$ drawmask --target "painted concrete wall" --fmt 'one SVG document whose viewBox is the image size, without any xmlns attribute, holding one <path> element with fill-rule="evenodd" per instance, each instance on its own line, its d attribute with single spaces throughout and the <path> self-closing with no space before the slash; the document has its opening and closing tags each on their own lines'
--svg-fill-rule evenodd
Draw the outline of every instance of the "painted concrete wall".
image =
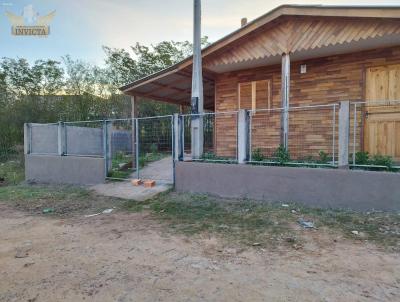
<svg viewBox="0 0 400 302">
<path fill-rule="evenodd" d="M 58 154 L 58 125 L 43 125 L 35 124 L 31 126 L 31 152 L 38 154 Z"/>
<path fill-rule="evenodd" d="M 365 211 L 374 209 L 388 211 L 400 211 L 400 174 L 380 172 L 323 169 L 305 168 L 273 167 L 242 165 L 216 164 L 185 162 L 176 162 L 176 189 L 183 192 L 206 193 L 227 197 L 246 198 L 276 202 L 297 202 L 311 207 L 328 208 L 340 208 Z"/>
<path fill-rule="evenodd" d="M 105 181 L 105 174 L 104 170 L 105 166 L 103 158 L 84 157 L 62 156 L 40 155 L 34 155 L 30 154 L 25 156 L 25 176 L 27 181 L 31 181 L 39 183 L 68 184 L 86 185 L 104 183 Z"/>
<path fill-rule="evenodd" d="M 104 152 L 103 147 L 103 129 L 101 128 L 75 127 L 77 126 L 67 126 L 66 129 L 67 134 L 66 137 L 66 144 L 67 154 L 74 155 L 102 156 Z"/>
</svg>

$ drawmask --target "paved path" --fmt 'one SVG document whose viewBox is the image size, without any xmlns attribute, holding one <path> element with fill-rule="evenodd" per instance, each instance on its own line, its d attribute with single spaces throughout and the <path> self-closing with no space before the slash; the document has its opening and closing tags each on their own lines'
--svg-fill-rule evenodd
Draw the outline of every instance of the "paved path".
<svg viewBox="0 0 400 302">
<path fill-rule="evenodd" d="M 133 186 L 129 180 L 118 182 L 109 182 L 90 187 L 99 194 L 114 197 L 139 201 L 144 201 L 152 198 L 162 192 L 169 190 L 173 184 L 173 175 L 172 158 L 168 157 L 161 160 L 151 163 L 141 170 L 140 171 L 140 179 L 151 179 L 156 180 L 156 186 L 152 188 L 146 188 L 143 186 Z M 136 178 L 136 173 L 132 173 L 131 179 Z"/>
</svg>

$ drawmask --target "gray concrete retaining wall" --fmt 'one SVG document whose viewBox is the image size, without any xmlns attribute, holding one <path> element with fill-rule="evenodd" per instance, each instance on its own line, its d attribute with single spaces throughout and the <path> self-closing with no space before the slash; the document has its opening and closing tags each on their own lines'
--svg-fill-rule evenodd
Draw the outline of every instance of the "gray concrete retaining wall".
<svg viewBox="0 0 400 302">
<path fill-rule="evenodd" d="M 400 174 L 383 172 L 359 171 L 311 168 L 272 167 L 262 166 L 217 164 L 186 162 L 176 162 L 176 189 L 180 191 L 213 194 L 225 197 L 246 198 L 276 202 L 294 202 L 313 207 L 326 208 L 338 208 L 365 211 L 369 210 L 400 211 Z"/>
<path fill-rule="evenodd" d="M 40 183 L 63 184 L 89 185 L 103 183 L 105 182 L 105 164 L 103 158 L 82 157 L 64 156 L 38 155 L 34 155 L 30 154 L 25 156 L 25 174 L 26 180 Z"/>
</svg>

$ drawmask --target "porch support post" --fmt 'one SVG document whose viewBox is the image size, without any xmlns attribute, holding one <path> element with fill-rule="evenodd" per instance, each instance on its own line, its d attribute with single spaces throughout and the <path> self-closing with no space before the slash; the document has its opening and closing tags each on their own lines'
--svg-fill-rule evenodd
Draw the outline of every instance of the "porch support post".
<svg viewBox="0 0 400 302">
<path fill-rule="evenodd" d="M 349 155 L 348 151 L 349 141 L 350 119 L 350 101 L 341 101 L 339 111 L 339 118 L 338 143 L 339 147 L 338 156 L 338 167 L 343 169 L 347 169 L 349 165 Z"/>
<path fill-rule="evenodd" d="M 132 144 L 132 168 L 135 169 L 136 169 L 136 131 L 135 126 L 136 128 L 135 118 L 139 117 L 138 116 L 138 97 L 134 96 L 131 96 L 131 118 L 132 128 L 131 126 L 132 134 L 131 138 Z"/>
<path fill-rule="evenodd" d="M 248 137 L 249 139 L 248 132 L 249 134 L 248 127 L 248 111 L 243 109 L 240 109 L 238 113 L 238 147 L 237 145 L 238 151 L 238 163 L 241 164 L 245 163 L 248 159 Z"/>
<path fill-rule="evenodd" d="M 290 58 L 289 54 L 282 54 L 282 67 L 281 72 L 282 70 L 281 83 L 281 105 L 282 109 L 281 122 L 281 143 L 287 150 L 288 148 L 289 122 L 289 114 L 288 110 L 289 108 L 290 86 Z"/>
</svg>

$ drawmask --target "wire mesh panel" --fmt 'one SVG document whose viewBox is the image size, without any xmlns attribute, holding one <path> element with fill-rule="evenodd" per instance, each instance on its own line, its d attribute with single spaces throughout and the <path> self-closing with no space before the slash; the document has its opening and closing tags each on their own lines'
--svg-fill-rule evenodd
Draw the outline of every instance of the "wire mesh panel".
<svg viewBox="0 0 400 302">
<path fill-rule="evenodd" d="M 50 155 L 54 154 L 58 154 L 58 124 L 56 123 L 54 124 L 31 124 L 29 129 L 30 133 L 30 153 L 35 154 L 48 154 Z"/>
<path fill-rule="evenodd" d="M 103 135 L 104 121 L 89 121 L 87 122 L 71 122 L 65 123 L 64 129 L 65 141 L 65 155 L 74 156 L 88 156 L 103 157 L 104 155 Z"/>
<path fill-rule="evenodd" d="M 250 161 L 261 161 L 265 159 L 272 159 L 274 156 L 281 143 L 281 123 L 282 109 L 277 109 L 275 110 L 266 110 L 250 111 L 250 117 L 249 128 L 250 136 L 249 140 L 250 150 Z"/>
<path fill-rule="evenodd" d="M 220 161 L 237 161 L 238 125 L 238 112 L 218 112 L 216 113 L 206 113 L 199 115 L 184 115 L 182 116 L 184 128 L 183 131 L 183 135 L 185 158 L 187 159 L 194 160 L 191 156 L 192 151 L 191 132 L 192 131 L 191 127 L 193 118 L 200 119 L 200 124 L 203 131 L 203 154 L 201 158 L 195 160 Z"/>
<path fill-rule="evenodd" d="M 112 120 L 108 121 L 110 134 L 108 136 L 110 147 L 111 162 L 111 166 L 108 175 L 110 178 L 119 179 L 130 179 L 132 175 L 135 170 L 135 159 L 134 152 L 135 148 L 134 141 L 135 143 L 134 119 L 120 119 L 116 120 Z"/>
<path fill-rule="evenodd" d="M 289 119 L 288 150 L 292 160 L 302 162 L 306 162 L 335 165 L 337 163 L 338 145 L 338 113 L 337 104 L 327 106 L 303 107 L 293 108 L 289 110 Z"/>
<path fill-rule="evenodd" d="M 150 179 L 168 182 L 171 183 L 173 179 L 173 116 L 163 116 L 159 117 L 140 118 L 136 120 L 137 129 L 136 133 L 138 154 L 137 163 L 138 167 L 136 176 L 143 179 Z"/>
<path fill-rule="evenodd" d="M 266 109 L 250 111 L 249 131 L 250 158 L 250 162 L 272 162 L 292 164 L 307 164 L 334 165 L 337 163 L 338 146 L 338 115 L 337 104 L 331 105 L 295 107 L 287 109 L 280 108 L 274 109 Z M 284 143 L 285 139 L 283 128 L 283 121 L 286 115 L 288 121 L 287 140 L 287 148 Z"/>
</svg>

